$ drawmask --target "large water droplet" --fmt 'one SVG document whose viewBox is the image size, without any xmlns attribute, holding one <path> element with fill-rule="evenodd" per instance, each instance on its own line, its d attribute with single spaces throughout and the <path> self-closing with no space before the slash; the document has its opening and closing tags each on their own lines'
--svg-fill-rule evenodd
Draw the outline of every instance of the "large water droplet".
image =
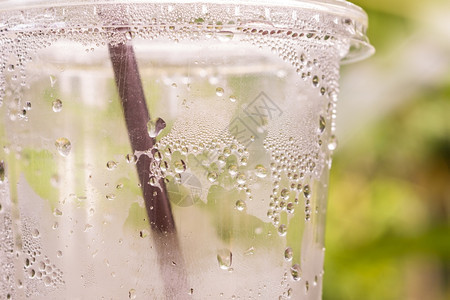
<svg viewBox="0 0 450 300">
<path fill-rule="evenodd" d="M 232 102 L 236 102 L 237 98 L 233 95 L 232 94 L 229 98 L 230 101 Z"/>
<path fill-rule="evenodd" d="M 280 195 L 283 199 L 288 200 L 290 195 L 290 193 L 289 189 L 285 188 L 281 191 Z"/>
<path fill-rule="evenodd" d="M 40 233 L 38 229 L 34 229 L 32 233 L 33 238 L 38 238 L 40 235 Z"/>
<path fill-rule="evenodd" d="M 60 99 L 56 99 L 56 100 L 52 102 L 52 108 L 54 112 L 60 112 L 62 109 L 62 105 L 63 107 L 62 101 Z"/>
<path fill-rule="evenodd" d="M 312 80 L 313 86 L 317 87 L 319 83 L 319 79 L 317 75 L 315 75 Z"/>
<path fill-rule="evenodd" d="M 155 121 L 151 120 L 147 123 L 147 129 L 149 136 L 153 138 L 157 137 L 162 130 L 166 127 L 166 124 L 164 120 L 160 118 L 157 118 Z"/>
<path fill-rule="evenodd" d="M 294 204 L 295 203 L 289 202 L 286 207 L 286 211 L 291 214 L 294 213 Z"/>
<path fill-rule="evenodd" d="M 265 178 L 267 175 L 267 170 L 263 165 L 259 164 L 255 166 L 255 173 L 257 177 L 261 178 Z"/>
<path fill-rule="evenodd" d="M 284 256 L 286 261 L 291 261 L 293 257 L 293 252 L 292 248 L 288 247 L 285 249 Z"/>
<path fill-rule="evenodd" d="M 5 169 L 5 165 L 4 161 L 0 161 L 0 183 L 3 183 L 5 179 L 5 175 L 6 173 Z"/>
<path fill-rule="evenodd" d="M 148 183 L 152 186 L 156 186 L 154 187 L 158 186 L 158 178 L 157 180 L 156 176 L 150 176 L 149 181 Z"/>
<path fill-rule="evenodd" d="M 309 185 L 305 185 L 303 188 L 303 192 L 306 199 L 310 199 L 311 195 L 310 187 Z"/>
<path fill-rule="evenodd" d="M 64 156 L 64 157 L 68 156 L 71 150 L 71 144 L 69 140 L 66 138 L 63 137 L 56 139 L 55 144 L 56 148 L 60 155 Z"/>
<path fill-rule="evenodd" d="M 186 169 L 186 164 L 183 160 L 179 160 L 174 163 L 175 172 L 181 174 L 179 173 L 183 173 Z"/>
<path fill-rule="evenodd" d="M 230 175 L 235 176 L 237 174 L 238 170 L 238 169 L 237 165 L 233 164 L 231 164 L 228 168 L 228 173 L 229 171 Z"/>
<path fill-rule="evenodd" d="M 322 133 L 323 133 L 326 127 L 326 122 L 324 117 L 322 116 L 320 116 L 319 123 L 319 132 Z"/>
<path fill-rule="evenodd" d="M 208 172 L 207 179 L 211 182 L 215 182 L 217 180 L 218 176 L 216 172 L 210 172 L 209 174 Z"/>
<path fill-rule="evenodd" d="M 301 270 L 299 265 L 298 264 L 294 264 L 291 268 L 291 273 L 292 277 L 295 281 L 299 281 L 301 278 Z"/>
<path fill-rule="evenodd" d="M 278 228 L 278 234 L 281 236 L 285 236 L 287 232 L 287 226 L 283 224 L 281 224 Z"/>
<path fill-rule="evenodd" d="M 235 208 L 239 211 L 243 211 L 246 207 L 246 203 L 242 200 L 237 200 L 235 204 Z"/>
<path fill-rule="evenodd" d="M 229 270 L 232 264 L 232 252 L 228 249 L 223 249 L 218 251 L 217 258 L 219 265 L 220 268 L 224 270 Z"/>
<path fill-rule="evenodd" d="M 116 162 L 112 160 L 110 161 L 108 161 L 106 165 L 108 170 L 114 170 L 117 166 L 117 162 Z"/>
<path fill-rule="evenodd" d="M 160 161 L 161 161 L 163 157 L 162 156 L 161 152 L 159 150 L 155 150 L 153 154 L 154 159 L 159 162 Z"/>
<path fill-rule="evenodd" d="M 238 184 L 245 184 L 246 182 L 246 177 L 244 173 L 239 172 L 236 177 L 236 180 Z"/>
<path fill-rule="evenodd" d="M 328 144 L 328 148 L 330 151 L 334 151 L 337 147 L 338 143 L 337 139 L 335 135 L 332 135 L 330 138 L 330 140 Z"/>
<path fill-rule="evenodd" d="M 136 155 L 132 154 L 128 154 L 127 153 L 126 158 L 127 163 L 135 163 L 137 159 Z"/>
<path fill-rule="evenodd" d="M 129 299 L 136 299 L 137 296 L 136 293 L 135 289 L 130 289 L 129 292 Z"/>
<path fill-rule="evenodd" d="M 216 90 L 216 95 L 219 96 L 223 96 L 224 92 L 224 89 L 220 87 L 217 87 Z"/>
</svg>

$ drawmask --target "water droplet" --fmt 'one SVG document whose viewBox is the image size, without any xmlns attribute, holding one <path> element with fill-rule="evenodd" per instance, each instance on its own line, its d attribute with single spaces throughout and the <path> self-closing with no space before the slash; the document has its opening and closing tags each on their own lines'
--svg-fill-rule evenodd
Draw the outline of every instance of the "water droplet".
<svg viewBox="0 0 450 300">
<path fill-rule="evenodd" d="M 136 291 L 134 289 L 130 289 L 129 292 L 129 299 L 136 299 L 137 295 L 136 296 Z"/>
<path fill-rule="evenodd" d="M 6 173 L 5 169 L 5 165 L 4 161 L 0 161 L 0 183 L 3 183 L 5 179 L 5 175 Z"/>
<path fill-rule="evenodd" d="M 319 77 L 316 75 L 315 75 L 312 80 L 313 86 L 316 87 L 318 86 L 319 82 Z"/>
<path fill-rule="evenodd" d="M 247 249 L 244 253 L 244 255 L 248 256 L 249 255 L 253 255 L 255 250 L 253 246 L 251 246 L 251 247 Z"/>
<path fill-rule="evenodd" d="M 133 33 L 131 31 L 127 31 L 125 34 L 125 38 L 128 40 L 131 40 L 133 37 Z"/>
<path fill-rule="evenodd" d="M 156 176 L 150 176 L 149 181 L 148 183 L 152 186 L 156 187 L 157 185 L 158 187 L 158 178 L 157 180 Z"/>
<path fill-rule="evenodd" d="M 136 155 L 132 154 L 128 154 L 127 153 L 126 158 L 127 163 L 135 163 L 137 159 Z"/>
<path fill-rule="evenodd" d="M 64 157 L 68 156 L 71 150 L 71 144 L 69 140 L 66 138 L 62 137 L 57 139 L 56 138 L 55 144 L 56 148 L 60 155 Z"/>
<path fill-rule="evenodd" d="M 232 262 L 232 254 L 230 250 L 226 249 L 223 249 L 218 251 L 217 258 L 219 265 L 220 268 L 224 270 L 226 270 L 230 269 Z"/>
<path fill-rule="evenodd" d="M 49 76 L 51 87 L 55 87 L 54 86 L 57 80 L 56 76 L 52 75 Z"/>
<path fill-rule="evenodd" d="M 176 88 L 177 88 L 177 84 L 175 82 L 171 84 L 171 87 Z"/>
<path fill-rule="evenodd" d="M 54 112 L 60 112 L 62 109 L 62 105 L 63 107 L 62 101 L 60 99 L 56 99 L 56 100 L 52 102 L 52 108 Z"/>
<path fill-rule="evenodd" d="M 306 199 L 310 199 L 311 195 L 310 187 L 309 185 L 305 185 L 303 188 L 303 192 Z"/>
<path fill-rule="evenodd" d="M 58 250 L 57 253 L 57 257 L 59 257 L 57 258 L 62 257 L 63 254 L 61 250 Z"/>
<path fill-rule="evenodd" d="M 188 293 L 189 295 L 193 295 L 194 293 L 194 289 L 192 288 L 191 287 Z"/>
<path fill-rule="evenodd" d="M 293 293 L 293 289 L 291 288 L 289 288 L 287 292 L 287 296 L 289 300 L 291 298 Z"/>
<path fill-rule="evenodd" d="M 221 95 L 222 97 L 224 93 L 224 89 L 220 87 L 219 87 L 217 88 L 216 89 L 216 95 L 220 97 Z"/>
<path fill-rule="evenodd" d="M 278 234 L 281 236 L 285 236 L 287 232 L 287 226 L 283 224 L 281 224 L 278 228 Z"/>
<path fill-rule="evenodd" d="M 232 102 L 236 102 L 237 98 L 233 95 L 232 94 L 229 98 L 230 101 Z"/>
<path fill-rule="evenodd" d="M 245 174 L 244 174 L 240 172 L 240 173 L 237 174 L 236 179 L 237 183 L 240 184 L 245 184 L 246 182 L 246 178 Z"/>
<path fill-rule="evenodd" d="M 216 34 L 218 39 L 223 42 L 227 42 L 233 39 L 234 35 L 234 33 L 230 31 L 221 31 Z"/>
<path fill-rule="evenodd" d="M 166 126 L 166 124 L 164 120 L 160 118 L 157 118 L 156 121 L 150 120 L 147 124 L 147 130 L 150 137 L 155 138 L 159 135 L 159 134 Z"/>
<path fill-rule="evenodd" d="M 117 166 L 117 162 L 116 162 L 112 160 L 110 161 L 108 161 L 106 165 L 108 170 L 114 170 Z"/>
<path fill-rule="evenodd" d="M 255 173 L 257 177 L 261 178 L 265 178 L 267 175 L 267 170 L 263 165 L 259 164 L 255 166 Z"/>
<path fill-rule="evenodd" d="M 288 247 L 285 249 L 284 256 L 286 261 L 291 261 L 293 257 L 293 252 L 292 248 Z"/>
<path fill-rule="evenodd" d="M 44 283 L 46 286 L 50 286 L 52 281 L 50 277 L 49 276 L 45 276 L 43 279 Z"/>
<path fill-rule="evenodd" d="M 289 202 L 286 207 L 286 211 L 291 214 L 294 213 L 294 204 L 295 203 Z"/>
<path fill-rule="evenodd" d="M 116 195 L 115 197 L 115 194 L 109 193 L 111 194 L 107 194 L 106 197 L 107 200 L 111 200 L 111 201 L 115 199 Z"/>
<path fill-rule="evenodd" d="M 164 172 L 166 172 L 169 168 L 169 163 L 167 161 L 163 161 L 159 164 L 161 165 L 159 166 L 161 171 Z"/>
<path fill-rule="evenodd" d="M 181 174 L 179 173 L 183 173 L 186 169 L 186 164 L 183 160 L 179 160 L 174 163 L 175 172 Z"/>
<path fill-rule="evenodd" d="M 326 127 L 326 122 L 324 117 L 322 116 L 320 116 L 319 123 L 319 132 L 322 133 L 323 133 Z"/>
<path fill-rule="evenodd" d="M 301 270 L 299 265 L 298 264 L 294 264 L 291 268 L 291 273 L 292 277 L 295 281 L 299 281 L 301 278 Z"/>
<path fill-rule="evenodd" d="M 280 194 L 280 195 L 283 199 L 288 200 L 290 195 L 290 193 L 289 189 L 283 188 Z"/>
<path fill-rule="evenodd" d="M 229 157 L 231 154 L 231 149 L 227 147 L 226 146 L 223 150 L 223 154 L 225 157 Z"/>
<path fill-rule="evenodd" d="M 336 150 L 338 143 L 337 139 L 335 135 L 331 135 L 330 140 L 328 144 L 328 148 L 331 152 L 332 151 Z"/>
<path fill-rule="evenodd" d="M 169 158 L 172 154 L 172 148 L 169 146 L 167 146 L 164 152 L 166 156 L 169 156 Z"/>
<path fill-rule="evenodd" d="M 228 167 L 228 171 L 230 175 L 235 176 L 237 174 L 238 170 L 238 169 L 237 165 L 233 164 L 232 164 Z"/>
<path fill-rule="evenodd" d="M 147 229 L 144 229 L 140 231 L 139 234 L 141 238 L 147 238 L 145 237 L 149 236 L 150 233 L 149 232 Z"/>
<path fill-rule="evenodd" d="M 239 211 L 243 211 L 246 207 L 246 203 L 242 200 L 237 200 L 235 204 L 235 208 Z"/>
<path fill-rule="evenodd" d="M 207 179 L 211 182 L 215 182 L 217 180 L 218 176 L 219 175 L 215 172 L 210 172 L 209 174 L 208 172 Z"/>
<path fill-rule="evenodd" d="M 34 238 L 38 238 L 40 234 L 39 230 L 38 229 L 34 229 L 32 233 L 32 235 Z"/>
</svg>

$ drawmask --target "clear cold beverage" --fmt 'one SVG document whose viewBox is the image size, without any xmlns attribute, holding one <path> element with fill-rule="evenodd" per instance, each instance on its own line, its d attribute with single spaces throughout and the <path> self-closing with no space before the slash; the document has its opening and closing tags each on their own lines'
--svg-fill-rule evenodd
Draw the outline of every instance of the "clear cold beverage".
<svg viewBox="0 0 450 300">
<path fill-rule="evenodd" d="M 174 4 L 106 4 L 45 7 L 3 12 L 0 33 L 1 56 L 0 183 L 0 293 L 8 299 L 286 299 L 320 299 L 323 272 L 324 226 L 330 156 L 337 144 L 333 135 L 340 60 L 348 53 L 350 42 L 321 30 L 306 30 L 318 17 L 325 26 L 337 17 L 316 12 L 247 5 L 178 3 Z M 133 152 L 117 85 L 129 81 L 125 69 L 117 81 L 111 61 L 110 45 L 127 45 L 133 48 L 150 117 L 146 132 L 155 142 L 151 148 Z M 176 228 L 176 247 L 151 227 L 151 207 L 142 196 L 142 184 L 151 186 L 154 192 L 168 195 Z M 146 157 L 150 160 L 148 180 L 141 182 L 137 170 L 138 162 Z"/>
</svg>

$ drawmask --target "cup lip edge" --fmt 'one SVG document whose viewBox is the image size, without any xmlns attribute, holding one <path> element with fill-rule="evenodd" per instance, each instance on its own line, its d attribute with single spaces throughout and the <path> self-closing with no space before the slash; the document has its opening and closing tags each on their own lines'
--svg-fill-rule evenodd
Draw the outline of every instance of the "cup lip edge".
<svg viewBox="0 0 450 300">
<path fill-rule="evenodd" d="M 296 8 L 315 9 L 332 14 L 351 17 L 360 21 L 367 21 L 367 15 L 362 8 L 350 2 L 343 0 L 281 0 L 275 3 L 271 0 L 59 0 L 23 0 L 21 1 L 13 0 L 0 1 L 0 12 L 5 11 L 44 7 L 76 6 L 87 5 L 118 4 L 138 4 L 142 3 L 165 4 L 191 4 L 195 3 L 202 4 L 213 4 L 246 5 L 259 5 L 267 7 L 272 7 L 287 8 L 291 7 Z"/>
<path fill-rule="evenodd" d="M 348 39 L 351 46 L 347 55 L 343 56 L 341 60 L 341 64 L 345 64 L 359 61 L 371 56 L 375 53 L 375 49 L 370 43 L 366 33 L 368 25 L 368 15 L 362 8 L 352 3 L 345 0 L 281 0 L 275 3 L 271 0 L 60 0 L 24 0 L 18 3 L 18 0 L 7 0 L 0 4 L 0 17 L 3 12 L 11 12 L 31 9 L 42 9 L 52 7 L 78 7 L 96 5 L 122 5 L 145 4 L 155 4 L 168 5 L 172 4 L 201 5 L 232 5 L 253 6 L 258 5 L 264 8 L 291 9 L 303 9 L 311 11 L 316 10 L 327 15 L 336 17 L 347 18 L 363 29 L 355 34 L 342 35 L 340 38 Z M 8 7 L 1 7 L 6 5 Z"/>
</svg>

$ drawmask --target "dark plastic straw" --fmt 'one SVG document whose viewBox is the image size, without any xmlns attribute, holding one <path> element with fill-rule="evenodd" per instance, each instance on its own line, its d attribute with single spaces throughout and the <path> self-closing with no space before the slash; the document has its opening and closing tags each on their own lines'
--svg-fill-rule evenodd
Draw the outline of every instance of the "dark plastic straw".
<svg viewBox="0 0 450 300">
<path fill-rule="evenodd" d="M 165 285 L 166 299 L 180 299 L 185 298 L 188 292 L 184 262 L 182 257 L 171 207 L 164 181 L 160 179 L 159 183 L 160 187 L 156 187 L 149 184 L 150 172 L 150 165 L 154 159 L 149 155 L 144 154 L 139 156 L 136 165 L 146 208 L 151 228 L 160 267 L 160 271 Z M 133 151 L 148 151 L 155 145 L 155 138 L 150 137 L 147 130 L 147 124 L 150 119 L 135 54 L 131 42 L 115 44 L 109 44 L 110 57 L 114 71 L 115 79 L 121 102 L 131 145 Z"/>
</svg>

